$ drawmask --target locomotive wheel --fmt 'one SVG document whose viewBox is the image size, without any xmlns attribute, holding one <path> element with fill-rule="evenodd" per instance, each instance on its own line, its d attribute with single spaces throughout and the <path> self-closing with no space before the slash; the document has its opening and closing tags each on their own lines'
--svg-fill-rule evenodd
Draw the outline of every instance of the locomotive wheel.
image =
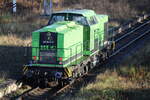
<svg viewBox="0 0 150 100">
<path fill-rule="evenodd" d="M 81 77 L 85 72 L 85 69 L 84 71 L 85 64 L 81 64 L 80 67 L 81 65 L 80 70 L 80 72 L 79 73 Z"/>
<path fill-rule="evenodd" d="M 88 67 L 90 66 L 84 66 L 84 73 L 87 73 L 88 71 Z"/>
<path fill-rule="evenodd" d="M 93 68 L 93 64 L 90 62 L 88 62 L 87 67 L 88 65 L 88 70 L 92 69 Z"/>
<path fill-rule="evenodd" d="M 78 77 L 82 76 L 82 74 L 84 73 L 80 72 L 78 73 Z"/>
<path fill-rule="evenodd" d="M 73 78 L 76 78 L 77 76 L 76 72 L 73 72 L 72 74 Z"/>
</svg>

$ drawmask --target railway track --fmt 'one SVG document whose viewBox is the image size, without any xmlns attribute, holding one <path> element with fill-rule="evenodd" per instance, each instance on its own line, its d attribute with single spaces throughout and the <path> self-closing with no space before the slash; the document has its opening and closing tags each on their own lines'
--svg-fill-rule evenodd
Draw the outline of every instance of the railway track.
<svg viewBox="0 0 150 100">
<path fill-rule="evenodd" d="M 12 100 L 45 100 L 49 98 L 50 99 L 51 97 L 51 99 L 56 96 L 57 96 L 57 94 L 61 93 L 61 92 L 66 90 L 66 88 L 67 90 L 69 86 L 70 88 L 70 86 L 73 82 L 70 84 L 68 84 L 61 88 L 61 87 L 46 88 L 42 89 L 38 87 L 34 88 L 32 88 L 26 91 L 22 94 L 16 97 L 13 97 Z"/>
<path fill-rule="evenodd" d="M 143 19 L 143 21 L 138 22 L 135 24 L 134 22 L 134 26 L 130 27 L 131 26 L 127 26 L 130 28 L 124 30 L 124 34 L 117 36 L 116 34 L 115 41 L 116 45 L 116 49 L 113 52 L 109 57 L 110 58 L 116 55 L 126 48 L 128 47 L 136 41 L 148 35 L 149 37 L 150 31 L 150 24 L 149 17 L 145 18 L 147 19 Z M 49 88 L 41 89 L 37 87 L 38 88 L 33 88 L 14 98 L 12 99 L 15 100 L 47 100 L 51 98 L 51 99 L 61 93 L 67 90 L 71 87 L 72 84 L 74 84 L 72 81 L 71 85 L 67 85 L 62 88 L 58 87 Z M 76 79 L 79 80 L 81 79 Z M 119 29 L 118 30 L 119 32 Z"/>
<path fill-rule="evenodd" d="M 121 37 L 115 40 L 116 44 L 116 51 L 115 49 L 112 55 L 110 55 L 110 57 L 114 56 L 120 52 L 124 49 L 131 45 L 133 43 L 141 38 L 147 34 L 150 33 L 150 21 L 146 21 L 148 22 L 144 22 L 143 24 L 127 33 Z"/>
</svg>

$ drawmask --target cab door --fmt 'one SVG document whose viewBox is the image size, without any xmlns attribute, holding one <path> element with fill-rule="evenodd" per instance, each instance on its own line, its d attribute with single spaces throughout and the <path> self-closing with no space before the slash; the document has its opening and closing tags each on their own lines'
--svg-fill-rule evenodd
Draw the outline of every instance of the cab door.
<svg viewBox="0 0 150 100">
<path fill-rule="evenodd" d="M 92 54 L 97 51 L 98 51 L 99 45 L 99 31 L 100 31 L 99 27 L 98 22 L 95 16 L 93 16 L 89 18 L 89 22 L 90 36 L 90 48 L 91 54 Z"/>
<path fill-rule="evenodd" d="M 41 32 L 40 35 L 40 51 L 39 52 L 40 58 L 39 62 L 41 63 L 48 64 L 57 64 L 58 63 L 57 60 L 57 34 L 53 32 Z"/>
</svg>

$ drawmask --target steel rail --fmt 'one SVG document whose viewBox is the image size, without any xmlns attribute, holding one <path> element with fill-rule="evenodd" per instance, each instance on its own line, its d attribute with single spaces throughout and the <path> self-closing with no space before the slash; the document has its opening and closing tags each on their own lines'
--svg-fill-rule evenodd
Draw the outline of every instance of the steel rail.
<svg viewBox="0 0 150 100">
<path fill-rule="evenodd" d="M 128 44 L 123 46 L 123 47 L 119 49 L 111 55 L 109 57 L 115 56 L 117 54 L 121 51 L 126 48 L 139 39 L 148 33 L 150 33 L 150 30 L 147 31 L 133 40 L 128 43 Z"/>
<path fill-rule="evenodd" d="M 70 88 L 68 87 L 72 84 L 69 84 L 64 87 L 60 89 L 53 94 L 52 93 L 52 97 L 58 96 L 56 95 L 60 93 L 63 91 L 68 88 Z"/>
<path fill-rule="evenodd" d="M 36 89 L 40 89 L 38 87 L 37 88 L 33 88 L 26 91 L 20 95 L 16 97 L 13 98 L 13 100 L 21 100 L 27 97 L 28 96 L 30 96 L 30 92 L 32 92 L 36 90 Z M 64 91 L 66 89 L 68 89 L 71 84 L 74 84 L 72 83 L 70 84 L 68 84 L 61 88 L 58 88 L 58 91 L 56 88 L 56 92 L 54 89 L 55 92 L 49 95 L 51 95 L 50 99 L 51 98 L 52 98 L 56 96 L 60 93 Z M 51 92 L 53 89 L 52 87 Z"/>
<path fill-rule="evenodd" d="M 24 96 L 28 95 L 28 93 L 35 90 L 36 89 L 38 89 L 38 87 L 34 88 L 32 88 L 24 92 L 20 95 L 16 97 L 14 97 L 14 100 L 21 100 Z"/>
</svg>

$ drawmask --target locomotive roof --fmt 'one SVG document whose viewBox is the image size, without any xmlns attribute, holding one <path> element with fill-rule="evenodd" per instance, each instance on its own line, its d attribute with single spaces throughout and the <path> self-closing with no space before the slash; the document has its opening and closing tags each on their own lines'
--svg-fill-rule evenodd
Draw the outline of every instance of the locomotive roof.
<svg viewBox="0 0 150 100">
<path fill-rule="evenodd" d="M 39 30 L 33 32 L 48 32 L 46 31 L 53 32 L 57 32 L 57 34 L 68 34 L 66 33 L 72 31 L 72 29 L 76 29 L 83 26 L 79 25 L 72 21 L 61 21 L 63 22 L 58 22 L 51 25 L 45 27 Z"/>
<path fill-rule="evenodd" d="M 71 9 L 69 10 L 65 10 L 53 13 L 55 14 L 60 13 L 65 13 L 78 14 L 82 15 L 86 17 L 89 17 L 97 14 L 92 10 L 85 9 L 81 10 L 75 9 Z"/>
</svg>

